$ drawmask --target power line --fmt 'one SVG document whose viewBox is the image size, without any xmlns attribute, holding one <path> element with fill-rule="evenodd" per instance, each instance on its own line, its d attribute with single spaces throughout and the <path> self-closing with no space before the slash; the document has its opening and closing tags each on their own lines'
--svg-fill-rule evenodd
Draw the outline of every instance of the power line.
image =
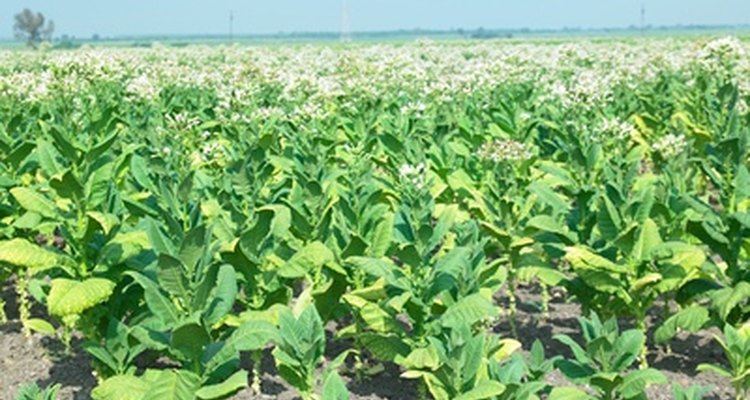
<svg viewBox="0 0 750 400">
<path fill-rule="evenodd" d="M 234 15 L 232 10 L 230 10 L 229 15 L 229 35 L 230 41 L 231 41 L 235 40 L 233 38 L 234 34 L 233 33 L 233 29 Z"/>
<path fill-rule="evenodd" d="M 349 7 L 348 0 L 342 0 L 341 13 L 340 41 L 344 42 L 348 42 L 352 40 L 351 35 L 351 29 L 349 17 Z"/>
</svg>

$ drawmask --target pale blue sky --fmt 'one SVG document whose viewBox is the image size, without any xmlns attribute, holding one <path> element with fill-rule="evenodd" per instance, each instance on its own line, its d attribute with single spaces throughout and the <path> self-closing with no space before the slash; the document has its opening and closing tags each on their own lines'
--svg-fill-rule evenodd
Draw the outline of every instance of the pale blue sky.
<svg viewBox="0 0 750 400">
<path fill-rule="evenodd" d="M 473 28 L 559 28 L 567 26 L 592 27 L 620 27 L 639 23 L 641 3 L 646 5 L 647 23 L 658 25 L 693 24 L 750 24 L 750 0 L 449 0 L 348 0 L 351 31 L 362 31 L 422 28 L 426 29 Z M 268 33 L 298 31 L 338 31 L 341 23 L 342 0 L 212 0 L 208 1 L 188 0 L 0 0 L 0 37 L 12 37 L 12 16 L 25 7 L 43 12 L 55 21 L 57 27 L 56 34 L 68 34 L 86 38 L 95 33 L 105 36 L 157 34 L 225 34 L 228 30 L 229 9 L 235 12 L 235 33 Z"/>
</svg>

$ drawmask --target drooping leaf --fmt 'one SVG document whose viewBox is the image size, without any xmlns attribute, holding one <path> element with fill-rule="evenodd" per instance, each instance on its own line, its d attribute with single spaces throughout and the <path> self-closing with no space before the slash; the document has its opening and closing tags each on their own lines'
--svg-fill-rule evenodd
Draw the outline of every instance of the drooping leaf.
<svg viewBox="0 0 750 400">
<path fill-rule="evenodd" d="M 0 241 L 0 264 L 4 263 L 23 268 L 28 268 L 34 273 L 45 270 L 57 266 L 58 259 L 56 254 L 22 239 L 13 239 L 8 241 Z"/>
<path fill-rule="evenodd" d="M 109 280 L 101 278 L 92 278 L 82 281 L 78 281 L 67 279 L 60 278 L 52 280 L 50 292 L 47 298 L 49 314 L 61 317 L 79 314 L 88 309 L 107 300 L 111 295 L 116 283 Z"/>
<path fill-rule="evenodd" d="M 57 208 L 53 202 L 34 190 L 23 187 L 17 187 L 10 190 L 10 193 L 23 209 L 40 215 L 47 218 L 56 218 L 58 214 Z"/>
</svg>

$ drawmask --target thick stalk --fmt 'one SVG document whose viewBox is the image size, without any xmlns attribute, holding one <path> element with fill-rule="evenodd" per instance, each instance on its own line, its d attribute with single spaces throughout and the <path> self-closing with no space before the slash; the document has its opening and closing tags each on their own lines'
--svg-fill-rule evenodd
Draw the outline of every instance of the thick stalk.
<svg viewBox="0 0 750 400">
<path fill-rule="evenodd" d="M 515 280 L 512 272 L 509 276 L 507 287 L 507 295 L 509 299 L 509 322 L 511 329 L 512 336 L 516 339 L 518 339 L 518 335 L 516 323 L 517 305 L 515 285 Z"/>
<path fill-rule="evenodd" d="M 31 337 L 31 331 L 26 322 L 30 319 L 30 303 L 27 292 L 30 276 L 24 272 L 20 272 L 18 275 L 18 281 L 16 287 L 18 299 L 19 315 L 22 326 L 22 331 L 25 337 Z"/>
<path fill-rule="evenodd" d="M 258 395 L 262 395 L 262 391 L 261 382 L 262 384 L 261 374 L 262 351 L 258 350 L 253 351 L 251 355 L 253 364 L 252 369 L 253 376 L 251 386 L 251 390 L 253 394 Z"/>
<path fill-rule="evenodd" d="M 640 351 L 639 360 L 640 358 L 640 368 L 644 369 L 648 368 L 647 352 L 648 354 L 647 338 Z M 640 312 L 637 317 L 636 326 L 645 336 L 647 333 L 647 328 L 645 320 L 645 315 L 643 315 Z"/>
<path fill-rule="evenodd" d="M 550 298 L 549 293 L 549 287 L 545 283 L 541 283 L 542 295 L 542 315 L 541 317 L 543 321 L 549 320 L 549 302 Z"/>
<path fill-rule="evenodd" d="M 0 324 L 3 324 L 8 322 L 7 315 L 5 311 L 6 302 L 2 299 L 0 297 Z"/>
<path fill-rule="evenodd" d="M 419 381 L 418 390 L 418 400 L 427 400 L 427 386 L 423 379 Z"/>
<path fill-rule="evenodd" d="M 665 297 L 664 302 L 664 306 L 662 310 L 662 320 L 661 322 L 662 324 L 669 318 L 670 314 L 670 301 L 669 297 Z M 667 355 L 671 355 L 672 353 L 672 348 L 670 342 L 667 342 L 665 346 L 665 350 Z"/>
</svg>

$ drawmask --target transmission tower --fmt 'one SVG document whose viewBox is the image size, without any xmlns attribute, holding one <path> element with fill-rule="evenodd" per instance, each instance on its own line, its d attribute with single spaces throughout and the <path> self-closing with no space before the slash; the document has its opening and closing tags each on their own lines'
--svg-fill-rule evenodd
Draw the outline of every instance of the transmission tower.
<svg viewBox="0 0 750 400">
<path fill-rule="evenodd" d="M 351 35 L 351 29 L 349 15 L 349 7 L 348 0 L 342 0 L 341 13 L 340 40 L 343 42 L 349 42 L 352 40 Z"/>
<path fill-rule="evenodd" d="M 642 3 L 641 8 L 641 17 L 640 26 L 641 36 L 644 36 L 645 32 L 645 19 L 646 13 L 645 4 Z"/>
<path fill-rule="evenodd" d="M 233 29 L 234 15 L 232 10 L 230 10 L 229 15 L 229 34 L 230 42 L 233 42 Z"/>
</svg>

